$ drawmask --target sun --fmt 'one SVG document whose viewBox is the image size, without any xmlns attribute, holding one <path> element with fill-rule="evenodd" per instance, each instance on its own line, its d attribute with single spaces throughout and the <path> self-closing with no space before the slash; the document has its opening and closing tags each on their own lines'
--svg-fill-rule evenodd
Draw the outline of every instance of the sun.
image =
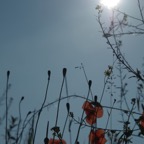
<svg viewBox="0 0 144 144">
<path fill-rule="evenodd" d="M 118 5 L 118 4 L 120 0 L 102 0 L 99 2 L 110 9 L 113 8 Z"/>
</svg>

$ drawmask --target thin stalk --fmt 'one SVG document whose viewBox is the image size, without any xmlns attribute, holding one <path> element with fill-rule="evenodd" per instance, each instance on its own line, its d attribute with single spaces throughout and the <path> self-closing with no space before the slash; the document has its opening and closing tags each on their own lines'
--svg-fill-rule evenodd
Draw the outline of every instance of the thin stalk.
<svg viewBox="0 0 144 144">
<path fill-rule="evenodd" d="M 66 96 L 69 97 L 68 89 L 67 78 L 66 76 L 65 78 L 65 82 L 66 92 Z M 72 144 L 72 140 L 71 131 L 69 131 L 70 143 L 71 144 Z M 69 125 L 71 123 L 70 116 L 69 118 Z M 69 116 L 69 110 L 67 115 Z M 67 101 L 67 103 L 69 99 L 68 97 Z"/>
<path fill-rule="evenodd" d="M 19 103 L 19 120 L 17 129 L 17 133 L 16 144 L 18 143 L 19 137 L 19 132 L 21 121 L 21 103 L 24 98 L 25 97 L 22 97 Z"/>
<path fill-rule="evenodd" d="M 5 135 L 5 140 L 6 144 L 8 144 L 8 140 L 7 136 L 8 132 L 8 90 L 9 84 L 8 86 L 9 80 L 10 71 L 7 71 L 7 76 L 6 89 L 6 106 L 5 104 L 6 108 L 6 122 Z"/>
<path fill-rule="evenodd" d="M 132 16 L 128 14 L 126 14 L 129 18 L 136 20 L 141 22 L 142 20 L 133 16 Z M 124 15 L 125 15 L 125 13 L 121 11 L 118 9 L 114 9 L 114 11 L 116 11 Z"/>
<path fill-rule="evenodd" d="M 81 66 L 84 73 L 85 78 L 87 82 L 87 85 L 89 83 L 87 75 L 84 67 L 83 63 L 81 63 Z M 93 101 L 93 94 L 91 88 L 90 91 L 92 99 Z"/>
<path fill-rule="evenodd" d="M 58 105 L 56 117 L 55 126 L 57 126 L 58 118 L 59 114 L 59 110 L 61 98 L 62 92 L 63 87 L 65 78 L 63 76 L 63 79 L 61 87 L 59 96 Z"/>
<path fill-rule="evenodd" d="M 63 86 L 64 86 L 65 78 L 67 70 L 66 68 L 63 68 L 63 77 L 62 84 L 60 90 L 59 99 L 58 100 L 58 104 L 56 116 L 55 127 L 57 127 L 58 120 L 59 114 L 60 103 L 62 94 Z M 53 135 L 53 142 L 51 143 L 54 143 L 55 135 Z"/>
<path fill-rule="evenodd" d="M 109 112 L 108 118 L 105 129 L 107 129 L 108 125 L 111 115 L 113 109 L 114 103 L 115 105 L 116 100 L 114 100 L 113 104 L 110 109 L 110 114 Z M 110 127 L 110 129 L 111 129 L 111 128 Z"/>
<path fill-rule="evenodd" d="M 29 122 L 26 124 L 25 124 L 28 116 L 31 114 L 31 111 L 29 111 L 26 116 L 23 122 L 22 130 L 21 131 L 18 138 L 19 140 L 19 144 L 21 143 L 22 138 L 24 130 Z M 31 118 L 30 119 L 31 121 Z"/>
<path fill-rule="evenodd" d="M 67 114 L 66 118 L 63 129 L 62 134 L 62 139 L 64 134 L 64 133 L 67 122 L 69 114 L 70 106 L 69 102 L 68 104 L 68 98 L 67 100 L 67 105 L 66 103 L 67 111 L 68 111 Z M 67 81 L 67 77 L 65 77 L 65 82 L 66 94 L 67 98 L 68 96 L 68 88 Z"/>
<path fill-rule="evenodd" d="M 46 134 L 46 136 L 44 140 L 44 144 L 48 144 L 49 142 L 48 136 L 49 126 L 49 120 L 47 123 Z"/>
<path fill-rule="evenodd" d="M 65 124 L 64 122 L 64 127 L 62 133 L 62 139 L 64 134 L 64 133 L 67 122 L 69 114 L 69 112 L 66 117 Z"/>
<path fill-rule="evenodd" d="M 140 0 L 138 0 L 138 6 L 141 17 L 143 23 L 144 25 L 144 17 L 142 12 Z"/>
<path fill-rule="evenodd" d="M 80 129 L 82 125 L 84 113 L 84 108 L 81 116 L 81 122 L 80 122 L 77 134 L 75 142 L 75 144 L 77 144 L 80 132 Z M 86 99 L 87 102 L 89 96 L 91 87 L 92 81 L 88 81 L 90 82 L 87 84 L 89 84 L 89 88 L 88 93 Z"/>
<path fill-rule="evenodd" d="M 105 88 L 109 77 L 106 77 L 105 75 L 104 80 L 104 84 L 101 96 L 100 100 L 100 104 L 104 95 Z"/>
<path fill-rule="evenodd" d="M 48 71 L 48 80 L 47 84 L 46 89 L 44 100 L 40 109 L 38 113 L 38 115 L 35 128 L 33 140 L 33 144 L 35 143 L 35 139 L 37 130 L 38 123 L 40 118 L 41 113 L 47 98 L 48 88 L 49 88 L 50 78 L 51 73 L 52 72 Z"/>
</svg>

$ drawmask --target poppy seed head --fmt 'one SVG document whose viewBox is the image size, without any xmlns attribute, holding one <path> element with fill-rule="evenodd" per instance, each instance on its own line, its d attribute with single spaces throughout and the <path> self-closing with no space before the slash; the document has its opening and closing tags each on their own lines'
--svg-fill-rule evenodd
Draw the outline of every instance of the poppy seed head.
<svg viewBox="0 0 144 144">
<path fill-rule="evenodd" d="M 48 69 L 48 79 L 50 79 L 51 73 L 50 69 L 49 71 Z"/>
<path fill-rule="evenodd" d="M 67 69 L 65 68 L 63 68 L 63 77 L 67 76 L 66 75 Z"/>
<path fill-rule="evenodd" d="M 9 77 L 10 73 L 9 69 L 7 72 L 7 77 Z"/>
<path fill-rule="evenodd" d="M 89 89 L 90 88 L 92 84 L 92 80 L 89 80 L 88 85 L 89 85 Z"/>
</svg>

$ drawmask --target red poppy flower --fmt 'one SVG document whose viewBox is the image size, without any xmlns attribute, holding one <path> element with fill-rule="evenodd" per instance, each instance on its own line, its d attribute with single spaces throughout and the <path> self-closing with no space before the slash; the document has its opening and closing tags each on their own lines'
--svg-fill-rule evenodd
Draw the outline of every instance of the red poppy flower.
<svg viewBox="0 0 144 144">
<path fill-rule="evenodd" d="M 82 107 L 84 110 L 87 116 L 86 117 L 87 124 L 88 123 L 91 125 L 95 123 L 96 123 L 96 118 L 99 118 L 103 116 L 103 109 L 101 105 L 99 105 L 101 104 L 97 102 L 95 103 L 91 103 L 87 101 L 85 101 Z"/>
<path fill-rule="evenodd" d="M 104 130 L 100 129 L 99 129 L 95 131 L 93 130 L 92 129 L 89 135 L 89 138 L 90 144 L 105 144 L 107 140 L 105 138 L 104 132 L 105 134 Z"/>
<path fill-rule="evenodd" d="M 54 139 L 50 139 L 48 144 L 66 144 L 66 141 L 64 140 L 56 139 L 52 140 Z"/>
<path fill-rule="evenodd" d="M 141 115 L 139 119 L 139 123 L 144 129 L 144 111 L 142 115 L 142 117 Z"/>
</svg>

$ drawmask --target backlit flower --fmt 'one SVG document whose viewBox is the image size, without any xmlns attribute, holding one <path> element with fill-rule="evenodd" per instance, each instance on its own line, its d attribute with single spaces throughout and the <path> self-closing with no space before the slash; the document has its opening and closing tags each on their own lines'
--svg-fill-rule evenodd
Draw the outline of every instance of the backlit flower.
<svg viewBox="0 0 144 144">
<path fill-rule="evenodd" d="M 54 139 L 50 139 L 48 144 L 66 144 L 66 141 L 64 140 L 56 139 L 52 140 Z"/>
<path fill-rule="evenodd" d="M 144 129 L 144 111 L 142 115 L 142 117 L 141 115 L 139 119 L 139 123 Z"/>
<path fill-rule="evenodd" d="M 95 103 L 91 103 L 87 101 L 85 101 L 82 107 L 84 110 L 86 114 L 86 122 L 91 125 L 95 123 L 96 123 L 96 119 L 102 117 L 103 115 L 103 109 L 101 105 L 99 105 L 101 104 L 97 102 Z"/>
<path fill-rule="evenodd" d="M 90 144 L 105 144 L 107 140 L 105 138 L 105 134 L 104 130 L 100 129 L 99 129 L 95 131 L 93 130 L 92 129 L 89 135 L 89 138 Z"/>
</svg>

